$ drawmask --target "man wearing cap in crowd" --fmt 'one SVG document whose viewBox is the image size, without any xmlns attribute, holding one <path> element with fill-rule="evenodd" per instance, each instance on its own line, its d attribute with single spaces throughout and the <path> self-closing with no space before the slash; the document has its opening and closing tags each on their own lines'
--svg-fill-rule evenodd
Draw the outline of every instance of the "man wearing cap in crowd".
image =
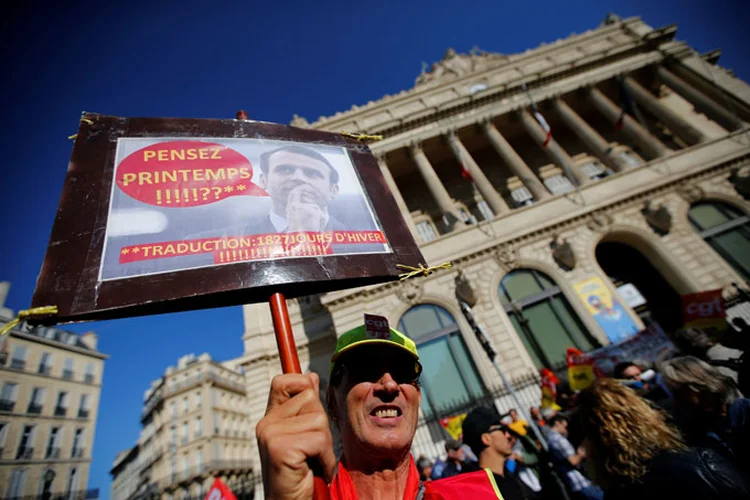
<svg viewBox="0 0 750 500">
<path fill-rule="evenodd" d="M 513 453 L 513 431 L 506 425 L 501 423 L 501 419 L 494 410 L 482 406 L 471 411 L 467 416 L 462 425 L 464 442 L 470 446 L 479 460 L 478 467 L 484 469 L 490 469 L 494 477 L 495 482 L 505 500 L 537 499 L 537 494 L 530 488 L 515 474 L 507 469 L 506 463 Z"/>
<path fill-rule="evenodd" d="M 341 335 L 331 360 L 329 385 L 326 398 L 328 411 L 342 438 L 343 453 L 337 465 L 327 416 L 319 397 L 319 378 L 317 374 L 284 374 L 273 378 L 266 414 L 256 426 L 266 497 L 276 499 L 311 499 L 313 491 L 313 469 L 310 461 L 320 464 L 320 473 L 329 483 L 331 499 L 402 498 L 410 500 L 423 497 L 428 500 L 437 492 L 443 498 L 458 498 L 457 491 L 480 492 L 471 498 L 497 498 L 486 474 L 482 471 L 422 484 L 410 450 L 416 430 L 421 397 L 419 378 L 421 367 L 415 342 L 399 332 L 381 324 L 371 322 L 372 317 L 366 315 L 366 324 Z"/>
</svg>

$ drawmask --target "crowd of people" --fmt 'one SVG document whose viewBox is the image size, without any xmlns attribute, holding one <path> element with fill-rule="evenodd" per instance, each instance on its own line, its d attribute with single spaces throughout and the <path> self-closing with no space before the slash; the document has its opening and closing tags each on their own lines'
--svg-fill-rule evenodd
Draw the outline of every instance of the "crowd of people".
<svg viewBox="0 0 750 500">
<path fill-rule="evenodd" d="M 273 380 L 267 411 L 256 430 L 262 461 L 267 498 L 312 498 L 314 472 L 328 484 L 327 491 L 332 499 L 397 498 L 425 500 L 459 498 L 548 499 L 658 499 L 680 496 L 687 498 L 750 498 L 750 400 L 743 397 L 735 376 L 725 372 L 726 365 L 683 353 L 649 368 L 634 362 L 619 363 L 610 377 L 597 379 L 588 389 L 559 398 L 560 408 L 529 408 L 527 421 L 515 409 L 501 415 L 494 407 L 476 407 L 464 418 L 460 440 L 446 440 L 445 457 L 433 462 L 422 457 L 415 461 L 411 454 L 421 399 L 419 354 L 413 341 L 392 328 L 387 336 L 372 338 L 363 326 L 341 335 L 331 362 L 325 408 L 318 395 L 317 375 L 280 375 Z M 329 419 L 342 439 L 343 455 L 335 457 Z"/>
</svg>

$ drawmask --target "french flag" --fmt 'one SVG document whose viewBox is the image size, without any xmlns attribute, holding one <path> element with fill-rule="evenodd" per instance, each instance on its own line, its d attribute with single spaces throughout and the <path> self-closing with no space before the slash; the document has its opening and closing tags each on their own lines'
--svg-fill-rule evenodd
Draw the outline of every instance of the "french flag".
<svg viewBox="0 0 750 500">
<path fill-rule="evenodd" d="M 548 145 L 552 138 L 552 134 L 551 129 L 549 125 L 546 121 L 542 114 L 536 109 L 534 109 L 533 114 L 539 124 L 544 131 L 546 135 L 543 145 L 545 147 Z M 533 107 L 536 108 L 536 106 Z"/>
</svg>

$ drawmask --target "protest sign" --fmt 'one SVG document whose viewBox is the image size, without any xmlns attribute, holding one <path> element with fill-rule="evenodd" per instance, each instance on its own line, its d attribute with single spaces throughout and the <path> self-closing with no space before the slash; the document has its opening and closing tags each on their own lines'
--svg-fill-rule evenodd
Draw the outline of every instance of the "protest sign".
<svg viewBox="0 0 750 500">
<path fill-rule="evenodd" d="M 724 329 L 728 326 L 726 320 L 725 301 L 723 297 L 721 288 L 714 290 L 691 294 L 681 295 L 683 314 L 684 326 L 695 328 L 711 328 Z"/>
<path fill-rule="evenodd" d="M 658 324 L 652 323 L 636 335 L 629 339 L 620 343 L 612 344 L 589 352 L 585 355 L 593 361 L 595 368 L 605 374 L 611 375 L 616 365 L 623 361 L 635 361 L 646 364 L 653 364 L 661 360 L 667 359 L 677 352 L 677 349 Z"/>
<path fill-rule="evenodd" d="M 60 204 L 32 304 L 58 306 L 57 321 L 110 318 L 265 301 L 276 291 L 294 297 L 393 280 L 403 271 L 396 265 L 419 266 L 423 259 L 367 145 L 344 135 L 247 120 L 124 118 L 84 113 L 74 147 Z"/>
<path fill-rule="evenodd" d="M 596 320 L 606 335 L 610 342 L 619 342 L 628 338 L 637 333 L 638 329 L 616 296 L 612 294 L 600 277 L 594 276 L 575 283 L 574 287 L 579 297 L 589 312 Z"/>
</svg>

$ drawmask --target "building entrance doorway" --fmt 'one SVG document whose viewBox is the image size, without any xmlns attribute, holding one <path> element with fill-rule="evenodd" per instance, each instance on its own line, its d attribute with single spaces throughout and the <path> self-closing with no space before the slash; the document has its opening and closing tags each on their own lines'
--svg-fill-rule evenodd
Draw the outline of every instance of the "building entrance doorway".
<svg viewBox="0 0 750 500">
<path fill-rule="evenodd" d="M 669 334 L 674 332 L 682 326 L 682 309 L 680 296 L 665 279 L 660 271 L 638 250 L 627 244 L 615 241 L 605 241 L 598 244 L 595 252 L 597 260 L 600 266 L 610 279 L 616 288 L 628 285 L 631 292 L 628 296 L 631 306 L 646 325 L 656 322 Z M 632 294 L 632 286 L 643 298 L 639 300 L 638 294 Z"/>
</svg>

